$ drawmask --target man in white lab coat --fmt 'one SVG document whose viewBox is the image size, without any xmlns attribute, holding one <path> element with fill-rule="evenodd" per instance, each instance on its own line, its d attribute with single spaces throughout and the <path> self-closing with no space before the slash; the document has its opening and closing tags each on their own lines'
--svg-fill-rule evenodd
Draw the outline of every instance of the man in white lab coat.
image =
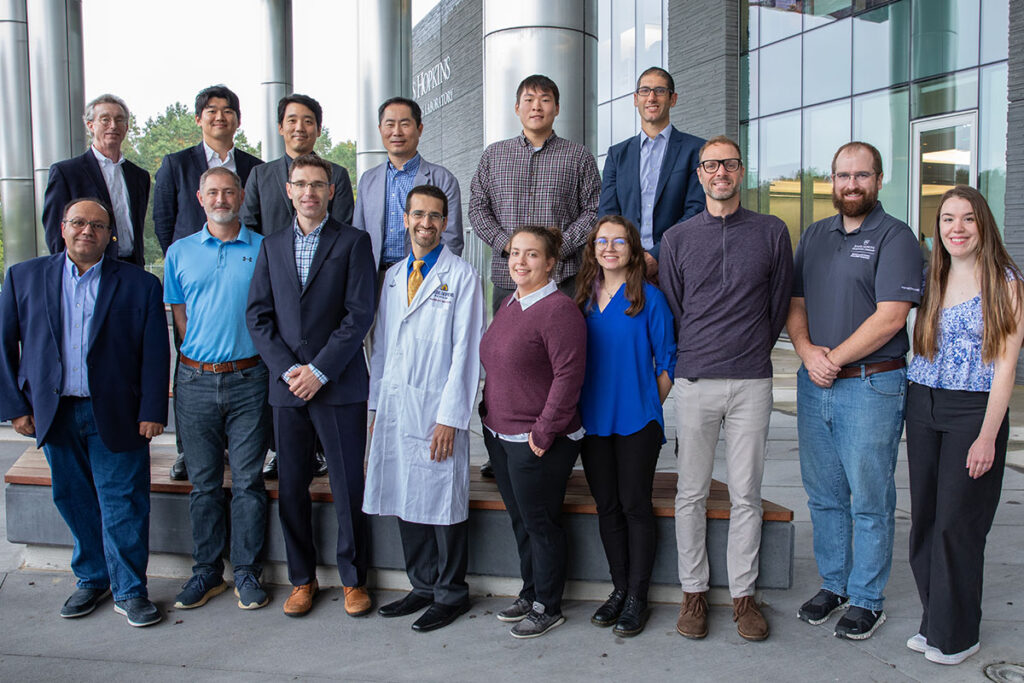
<svg viewBox="0 0 1024 683">
<path fill-rule="evenodd" d="M 385 273 L 372 346 L 369 409 L 375 411 L 363 509 L 368 514 L 397 515 L 411 591 L 405 598 L 379 608 L 381 617 L 406 616 L 430 607 L 411 627 L 421 633 L 445 627 L 470 608 L 466 578 L 468 559 L 469 438 L 468 428 L 479 380 L 479 345 L 484 323 L 482 287 L 475 269 L 440 243 L 448 220 L 446 195 L 438 187 L 423 185 L 413 188 L 407 196 L 404 219 L 411 243 L 410 257 L 395 264 Z"/>
</svg>

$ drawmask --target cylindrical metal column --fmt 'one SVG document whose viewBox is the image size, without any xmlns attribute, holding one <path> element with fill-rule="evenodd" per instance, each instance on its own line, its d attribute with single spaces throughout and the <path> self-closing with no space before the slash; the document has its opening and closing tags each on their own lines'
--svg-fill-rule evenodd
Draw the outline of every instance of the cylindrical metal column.
<svg viewBox="0 0 1024 683">
<path fill-rule="evenodd" d="M 5 267 L 36 257 L 35 205 L 33 189 L 32 128 L 30 114 L 30 100 L 27 13 L 25 0 L 0 0 L 0 119 L 6 123 L 0 127 L 0 200 L 2 207 Z"/>
<path fill-rule="evenodd" d="M 516 135 L 523 129 L 514 111 L 516 86 L 524 78 L 532 74 L 545 74 L 558 85 L 560 96 L 559 114 L 555 122 L 555 131 L 560 136 L 584 144 L 596 155 L 597 133 L 597 36 L 597 0 L 520 0 L 514 3 L 503 0 L 483 0 L 484 68 L 484 124 L 485 144 Z"/>
<path fill-rule="evenodd" d="M 81 153 L 86 145 L 82 117 L 84 106 L 84 76 L 82 50 L 82 0 L 34 0 L 28 7 L 28 24 L 32 123 L 32 142 L 34 166 L 37 244 L 44 244 L 42 209 L 49 168 L 53 163 Z"/>
<path fill-rule="evenodd" d="M 361 177 L 366 170 L 384 162 L 387 157 L 378 132 L 377 108 L 386 99 L 396 96 L 411 97 L 411 0 L 359 0 L 357 7 L 358 97 L 357 175 Z"/>
<path fill-rule="evenodd" d="M 267 161 L 281 157 L 284 153 L 283 141 L 278 133 L 277 114 L 278 101 L 283 97 L 293 92 L 293 61 L 292 0 L 263 0 L 264 21 L 264 78 L 262 85 L 266 118 L 262 151 L 262 158 Z"/>
</svg>

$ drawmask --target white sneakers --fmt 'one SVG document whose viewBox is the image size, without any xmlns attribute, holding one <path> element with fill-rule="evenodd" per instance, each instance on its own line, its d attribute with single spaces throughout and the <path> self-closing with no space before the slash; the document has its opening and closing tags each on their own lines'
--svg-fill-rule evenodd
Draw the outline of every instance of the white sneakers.
<svg viewBox="0 0 1024 683">
<path fill-rule="evenodd" d="M 918 633 L 907 640 L 906 644 L 907 648 L 915 652 L 923 653 L 926 659 L 937 664 L 950 665 L 958 665 L 972 655 L 978 652 L 980 648 L 980 643 L 976 643 L 967 649 L 958 653 L 952 654 L 944 654 L 938 649 L 927 645 L 927 640 L 922 634 Z"/>
</svg>

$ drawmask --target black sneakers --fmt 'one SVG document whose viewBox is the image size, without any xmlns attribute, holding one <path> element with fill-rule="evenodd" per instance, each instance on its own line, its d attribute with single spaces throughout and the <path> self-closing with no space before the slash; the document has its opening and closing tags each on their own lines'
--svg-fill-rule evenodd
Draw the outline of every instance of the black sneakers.
<svg viewBox="0 0 1024 683">
<path fill-rule="evenodd" d="M 812 625 L 819 625 L 828 620 L 833 613 L 845 605 L 848 601 L 847 597 L 838 595 L 826 589 L 821 589 L 817 594 L 800 607 L 797 614 L 798 618 Z"/>
<path fill-rule="evenodd" d="M 881 610 L 875 611 L 856 606 L 851 606 L 843 617 L 837 623 L 834 634 L 838 638 L 857 640 L 863 640 L 869 638 L 886 619 L 885 613 Z"/>
<path fill-rule="evenodd" d="M 79 588 L 70 596 L 63 606 L 60 612 L 60 616 L 64 618 L 77 618 L 90 614 L 103 599 L 110 595 L 110 589 Z"/>
</svg>

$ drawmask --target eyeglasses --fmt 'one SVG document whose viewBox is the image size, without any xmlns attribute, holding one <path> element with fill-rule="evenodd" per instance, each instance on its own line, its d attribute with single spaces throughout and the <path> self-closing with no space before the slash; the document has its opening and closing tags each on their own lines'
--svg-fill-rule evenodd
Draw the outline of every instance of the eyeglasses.
<svg viewBox="0 0 1024 683">
<path fill-rule="evenodd" d="M 66 219 L 62 221 L 65 225 L 70 225 L 74 230 L 79 231 L 84 230 L 87 225 L 95 231 L 107 230 L 111 227 L 105 223 L 94 221 L 89 221 L 75 217 L 77 218 Z"/>
<path fill-rule="evenodd" d="M 730 158 L 728 159 L 712 159 L 701 161 L 699 164 L 706 173 L 714 173 L 718 171 L 720 165 L 724 167 L 727 172 L 735 172 L 741 167 L 742 163 L 740 159 L 736 158 Z"/>
<path fill-rule="evenodd" d="M 873 172 L 865 172 L 850 173 L 842 172 L 832 174 L 833 180 L 842 183 L 848 182 L 852 178 L 858 183 L 866 181 L 877 174 Z"/>
<path fill-rule="evenodd" d="M 301 193 L 302 192 L 309 188 L 317 192 L 325 190 L 329 185 L 329 183 L 322 181 L 307 182 L 303 181 L 287 181 L 290 185 Z"/>
<path fill-rule="evenodd" d="M 609 240 L 604 237 L 599 237 L 594 240 L 594 244 L 597 249 L 609 249 L 616 250 L 624 248 L 627 244 L 625 238 L 616 238 Z"/>
<path fill-rule="evenodd" d="M 127 118 L 122 115 L 120 116 L 113 117 L 109 115 L 101 115 L 97 120 L 102 126 L 107 127 L 111 125 L 114 125 L 118 127 L 125 126 L 128 122 Z"/>
<path fill-rule="evenodd" d="M 647 97 L 653 92 L 657 97 L 661 98 L 673 93 L 674 91 L 666 87 L 660 86 L 652 88 L 645 86 L 635 89 L 635 94 L 640 97 Z"/>
<path fill-rule="evenodd" d="M 415 210 L 407 213 L 412 219 L 419 220 L 426 218 L 433 222 L 441 222 L 446 217 L 442 214 L 437 212 L 427 212 L 420 210 Z"/>
</svg>

